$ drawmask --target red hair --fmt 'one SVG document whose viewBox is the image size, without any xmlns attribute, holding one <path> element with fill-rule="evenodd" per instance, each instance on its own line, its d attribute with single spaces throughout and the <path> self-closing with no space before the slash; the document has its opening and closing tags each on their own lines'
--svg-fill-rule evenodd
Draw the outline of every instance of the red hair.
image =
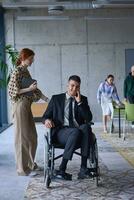
<svg viewBox="0 0 134 200">
<path fill-rule="evenodd" d="M 35 55 L 34 51 L 28 48 L 24 48 L 20 51 L 19 56 L 16 62 L 16 66 L 18 66 L 22 63 L 21 62 L 25 60 L 29 57 L 33 55 L 34 56 Z"/>
</svg>

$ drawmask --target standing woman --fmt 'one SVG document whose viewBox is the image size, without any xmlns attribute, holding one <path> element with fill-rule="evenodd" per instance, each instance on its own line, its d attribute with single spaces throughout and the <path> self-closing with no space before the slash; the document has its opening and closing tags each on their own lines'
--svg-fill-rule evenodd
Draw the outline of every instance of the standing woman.
<svg viewBox="0 0 134 200">
<path fill-rule="evenodd" d="M 11 76 L 9 83 L 9 95 L 10 95 L 13 107 L 13 113 L 15 129 L 15 148 L 16 166 L 18 175 L 23 175 L 21 176 L 29 175 L 31 171 L 38 167 L 37 166 L 36 162 L 35 164 L 34 162 L 37 145 L 37 134 L 31 110 L 31 105 L 33 101 L 38 101 L 40 98 L 46 101 L 48 100 L 48 98 L 42 94 L 42 93 L 37 87 L 37 82 L 32 79 L 30 74 L 27 68 L 33 63 L 35 54 L 31 49 L 25 48 L 20 51 L 19 57 L 16 63 L 16 67 Z M 33 80 L 33 81 L 30 85 L 23 87 L 23 81 L 21 81 L 25 79 L 26 80 Z"/>
<path fill-rule="evenodd" d="M 108 120 L 113 119 L 113 106 L 112 101 L 114 101 L 119 105 L 121 105 L 117 92 L 117 90 L 114 84 L 114 76 L 110 74 L 111 75 L 108 75 L 105 81 L 100 84 L 97 92 L 97 98 L 98 102 L 101 106 L 103 115 L 103 123 L 104 133 L 107 133 L 107 124 Z"/>
</svg>

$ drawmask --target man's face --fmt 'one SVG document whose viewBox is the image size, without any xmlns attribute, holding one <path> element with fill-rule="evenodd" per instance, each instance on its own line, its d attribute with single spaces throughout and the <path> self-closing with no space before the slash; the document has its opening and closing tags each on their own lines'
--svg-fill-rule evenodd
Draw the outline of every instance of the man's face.
<svg viewBox="0 0 134 200">
<path fill-rule="evenodd" d="M 70 80 L 68 83 L 68 85 L 67 90 L 69 95 L 74 97 L 75 95 L 76 97 L 77 92 L 80 91 L 80 83 L 77 82 L 73 80 Z"/>
<path fill-rule="evenodd" d="M 131 67 L 131 73 L 133 77 L 134 75 L 134 66 Z"/>
</svg>

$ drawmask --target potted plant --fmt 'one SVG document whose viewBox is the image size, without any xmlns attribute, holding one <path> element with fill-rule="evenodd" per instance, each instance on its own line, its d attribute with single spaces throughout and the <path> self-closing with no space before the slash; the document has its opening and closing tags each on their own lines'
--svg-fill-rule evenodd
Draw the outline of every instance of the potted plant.
<svg viewBox="0 0 134 200">
<path fill-rule="evenodd" d="M 16 60 L 18 57 L 18 51 L 17 53 L 16 49 L 13 48 L 12 45 L 6 45 L 5 48 L 5 54 L 7 55 L 7 59 L 10 61 L 11 65 L 11 66 L 4 61 L 5 60 L 0 57 L 0 70 L 1 74 L 0 79 L 0 88 L 4 88 L 7 87 L 8 83 L 9 83 L 10 75 L 15 67 L 16 67 Z"/>
</svg>

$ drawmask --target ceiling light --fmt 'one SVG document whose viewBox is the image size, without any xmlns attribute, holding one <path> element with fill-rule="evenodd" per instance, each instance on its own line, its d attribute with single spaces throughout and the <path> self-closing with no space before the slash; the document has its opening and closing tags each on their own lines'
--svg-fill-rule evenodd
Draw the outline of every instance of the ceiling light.
<svg viewBox="0 0 134 200">
<path fill-rule="evenodd" d="M 64 10 L 64 7 L 62 6 L 49 6 L 48 9 L 48 13 L 50 14 L 54 14 L 59 15 L 57 14 L 62 14 Z"/>
</svg>

